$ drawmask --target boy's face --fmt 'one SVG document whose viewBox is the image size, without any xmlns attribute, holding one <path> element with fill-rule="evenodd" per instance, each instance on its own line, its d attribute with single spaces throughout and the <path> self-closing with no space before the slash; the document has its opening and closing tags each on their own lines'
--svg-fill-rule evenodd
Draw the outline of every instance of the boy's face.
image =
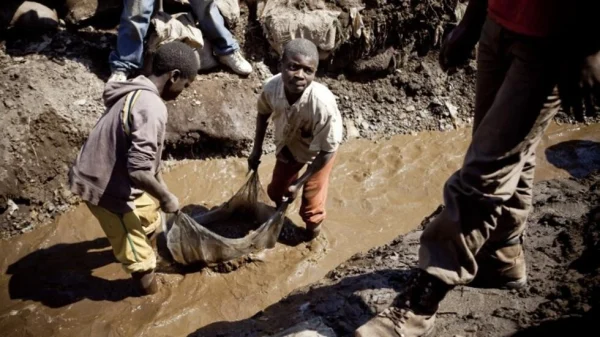
<svg viewBox="0 0 600 337">
<path fill-rule="evenodd" d="M 286 55 L 283 60 L 282 65 L 282 77 L 285 89 L 290 93 L 297 94 L 302 93 L 311 83 L 314 79 L 318 64 L 318 60 L 299 54 L 293 55 Z"/>
<path fill-rule="evenodd" d="M 174 71 L 170 73 L 170 77 L 165 86 L 161 96 L 165 101 L 169 101 L 174 100 L 180 95 L 182 91 L 190 85 L 195 79 L 195 75 L 191 78 L 186 78 L 180 75 L 180 71 Z"/>
</svg>

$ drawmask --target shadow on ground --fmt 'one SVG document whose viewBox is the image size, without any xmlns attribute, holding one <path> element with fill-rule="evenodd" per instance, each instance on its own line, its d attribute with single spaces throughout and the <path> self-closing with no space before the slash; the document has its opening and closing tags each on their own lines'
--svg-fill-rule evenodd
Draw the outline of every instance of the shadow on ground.
<svg viewBox="0 0 600 337">
<path fill-rule="evenodd" d="M 312 286 L 308 290 L 293 294 L 248 319 L 235 322 L 219 322 L 211 324 L 192 333 L 187 337 L 217 336 L 224 337 L 228 336 L 245 337 L 263 336 L 273 334 L 320 315 L 325 324 L 337 332 L 351 333 L 370 319 L 376 314 L 367 303 L 373 300 L 368 294 L 371 289 L 389 289 L 387 299 L 379 290 L 378 294 L 383 302 L 392 301 L 401 290 L 410 274 L 410 270 L 379 270 L 374 272 L 344 278 L 341 282 L 333 284 Z"/>
<path fill-rule="evenodd" d="M 564 169 L 572 176 L 576 178 L 584 178 L 600 168 L 600 143 L 586 140 L 571 140 L 548 147 L 545 152 L 548 161 L 558 168 Z"/>
<path fill-rule="evenodd" d="M 584 315 L 576 317 L 565 317 L 554 320 L 546 321 L 538 325 L 524 329 L 510 336 L 511 337 L 552 337 L 575 336 L 598 336 L 597 324 L 597 320 L 600 316 L 600 309 L 593 309 Z"/>
<path fill-rule="evenodd" d="M 6 273 L 11 276 L 9 283 L 9 294 L 11 299 L 31 300 L 39 302 L 49 307 L 57 308 L 76 303 L 84 299 L 95 301 L 110 301 L 115 302 L 137 295 L 130 279 L 108 280 L 92 275 L 92 270 L 116 262 L 108 241 L 104 238 L 99 238 L 94 240 L 68 244 L 58 244 L 46 249 L 36 251 L 24 257 L 17 262 L 9 266 Z"/>
</svg>

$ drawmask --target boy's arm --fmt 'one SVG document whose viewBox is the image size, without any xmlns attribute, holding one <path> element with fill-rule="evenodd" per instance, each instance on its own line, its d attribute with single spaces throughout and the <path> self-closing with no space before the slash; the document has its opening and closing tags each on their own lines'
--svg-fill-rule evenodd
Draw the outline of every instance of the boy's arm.
<svg viewBox="0 0 600 337">
<path fill-rule="evenodd" d="M 150 104 L 153 102 L 146 102 L 140 98 L 132 113 L 132 120 L 130 136 L 131 142 L 128 153 L 128 160 L 127 165 L 130 178 L 134 186 L 148 193 L 160 201 L 160 206 L 165 212 L 170 213 L 176 212 L 179 207 L 178 200 L 173 194 L 169 192 L 166 186 L 163 182 L 159 172 L 155 172 L 156 158 L 161 155 L 158 151 L 159 146 L 158 142 L 165 127 L 166 121 L 166 111 L 152 111 L 156 105 Z"/>
<path fill-rule="evenodd" d="M 445 71 L 466 63 L 471 53 L 478 41 L 487 16 L 488 0 L 469 0 L 466 11 L 461 21 L 448 35 L 442 44 L 439 56 L 439 61 L 441 68 Z"/>
<path fill-rule="evenodd" d="M 324 104 L 317 107 L 317 115 L 321 118 L 315 125 L 313 131 L 313 139 L 309 148 L 312 151 L 319 151 L 312 163 L 308 167 L 304 174 L 293 183 L 289 188 L 285 196 L 290 201 L 294 200 L 302 187 L 315 173 L 320 171 L 332 158 L 337 150 L 342 139 L 343 127 L 340 119 L 341 117 L 335 103 Z"/>
<path fill-rule="evenodd" d="M 257 113 L 256 128 L 254 142 L 252 151 L 248 159 L 248 163 L 249 169 L 256 171 L 260 163 L 260 158 L 262 154 L 262 149 L 266 132 L 268 125 L 268 121 L 272 112 L 272 108 L 269 104 L 264 91 L 263 92 L 258 101 L 257 105 L 258 115 Z"/>
<path fill-rule="evenodd" d="M 290 186 L 288 190 L 284 197 L 288 198 L 287 202 L 295 200 L 299 191 L 302 187 L 308 180 L 311 177 L 317 172 L 321 170 L 332 158 L 334 156 L 335 152 L 320 151 L 311 164 L 307 168 L 303 175 Z"/>
<path fill-rule="evenodd" d="M 161 209 L 168 213 L 175 213 L 179 208 L 179 204 L 177 199 L 173 194 L 169 192 L 166 186 L 157 179 L 150 171 L 140 170 L 130 171 L 129 174 L 130 178 L 135 186 L 140 189 L 143 190 L 159 200 Z"/>
</svg>

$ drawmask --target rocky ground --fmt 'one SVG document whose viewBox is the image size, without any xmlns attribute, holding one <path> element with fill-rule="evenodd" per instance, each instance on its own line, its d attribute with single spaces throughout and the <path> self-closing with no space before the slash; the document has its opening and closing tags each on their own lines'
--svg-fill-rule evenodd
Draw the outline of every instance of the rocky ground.
<svg viewBox="0 0 600 337">
<path fill-rule="evenodd" d="M 438 314 L 435 336 L 467 336 L 471 337 L 510 336 L 564 336 L 568 335 L 589 336 L 597 335 L 593 319 L 597 318 L 600 301 L 600 239 L 598 226 L 600 218 L 600 173 L 584 179 L 569 179 L 538 182 L 534 189 L 534 210 L 529 219 L 525 243 L 529 282 L 525 289 L 509 291 L 460 287 L 452 291 L 443 302 Z M 322 281 L 299 290 L 249 319 L 236 322 L 221 322 L 202 328 L 190 336 L 248 337 L 270 335 L 287 336 L 290 330 L 285 330 L 298 324 L 299 331 L 308 328 L 321 332 L 320 336 L 351 336 L 352 331 L 391 304 L 402 291 L 411 269 L 417 262 L 418 240 L 421 230 L 399 237 L 387 245 L 356 255 L 327 275 Z M 423 222 L 424 227 L 440 211 L 441 207 Z"/>
</svg>

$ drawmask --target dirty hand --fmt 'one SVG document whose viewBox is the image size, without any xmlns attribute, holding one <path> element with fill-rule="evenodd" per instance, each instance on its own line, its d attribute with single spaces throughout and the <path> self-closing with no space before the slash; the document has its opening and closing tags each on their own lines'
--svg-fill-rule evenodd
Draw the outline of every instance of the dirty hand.
<svg viewBox="0 0 600 337">
<path fill-rule="evenodd" d="M 587 56 L 581 63 L 576 60 L 568 60 L 560 81 L 558 87 L 563 108 L 565 112 L 574 116 L 577 121 L 581 122 L 585 121 L 585 116 L 592 117 L 596 115 L 595 104 L 600 103 L 600 52 Z"/>
<path fill-rule="evenodd" d="M 253 150 L 247 160 L 248 162 L 248 168 L 251 170 L 255 171 L 257 170 L 260 163 L 261 153 L 261 151 L 259 151 Z"/>
<path fill-rule="evenodd" d="M 439 62 L 442 70 L 446 72 L 453 68 L 466 64 L 478 40 L 478 36 L 479 32 L 475 29 L 467 24 L 461 23 L 452 30 L 444 40 L 441 47 L 439 57 Z"/>
<path fill-rule="evenodd" d="M 570 62 L 570 67 L 565 69 L 565 73 L 559 85 L 560 96 L 565 112 L 573 115 L 577 121 L 582 122 L 585 120 L 584 116 L 592 117 L 596 115 L 595 105 L 600 104 L 600 52 L 587 56 L 582 63 L 574 61 Z"/>
<path fill-rule="evenodd" d="M 295 184 L 292 184 L 288 189 L 288 191 L 284 194 L 283 198 L 283 202 L 287 202 L 290 203 L 294 201 L 297 197 L 300 189 L 300 187 Z"/>
<path fill-rule="evenodd" d="M 179 209 L 179 202 L 177 197 L 171 193 L 168 193 L 160 202 L 160 208 L 166 213 L 176 213 Z"/>
</svg>

